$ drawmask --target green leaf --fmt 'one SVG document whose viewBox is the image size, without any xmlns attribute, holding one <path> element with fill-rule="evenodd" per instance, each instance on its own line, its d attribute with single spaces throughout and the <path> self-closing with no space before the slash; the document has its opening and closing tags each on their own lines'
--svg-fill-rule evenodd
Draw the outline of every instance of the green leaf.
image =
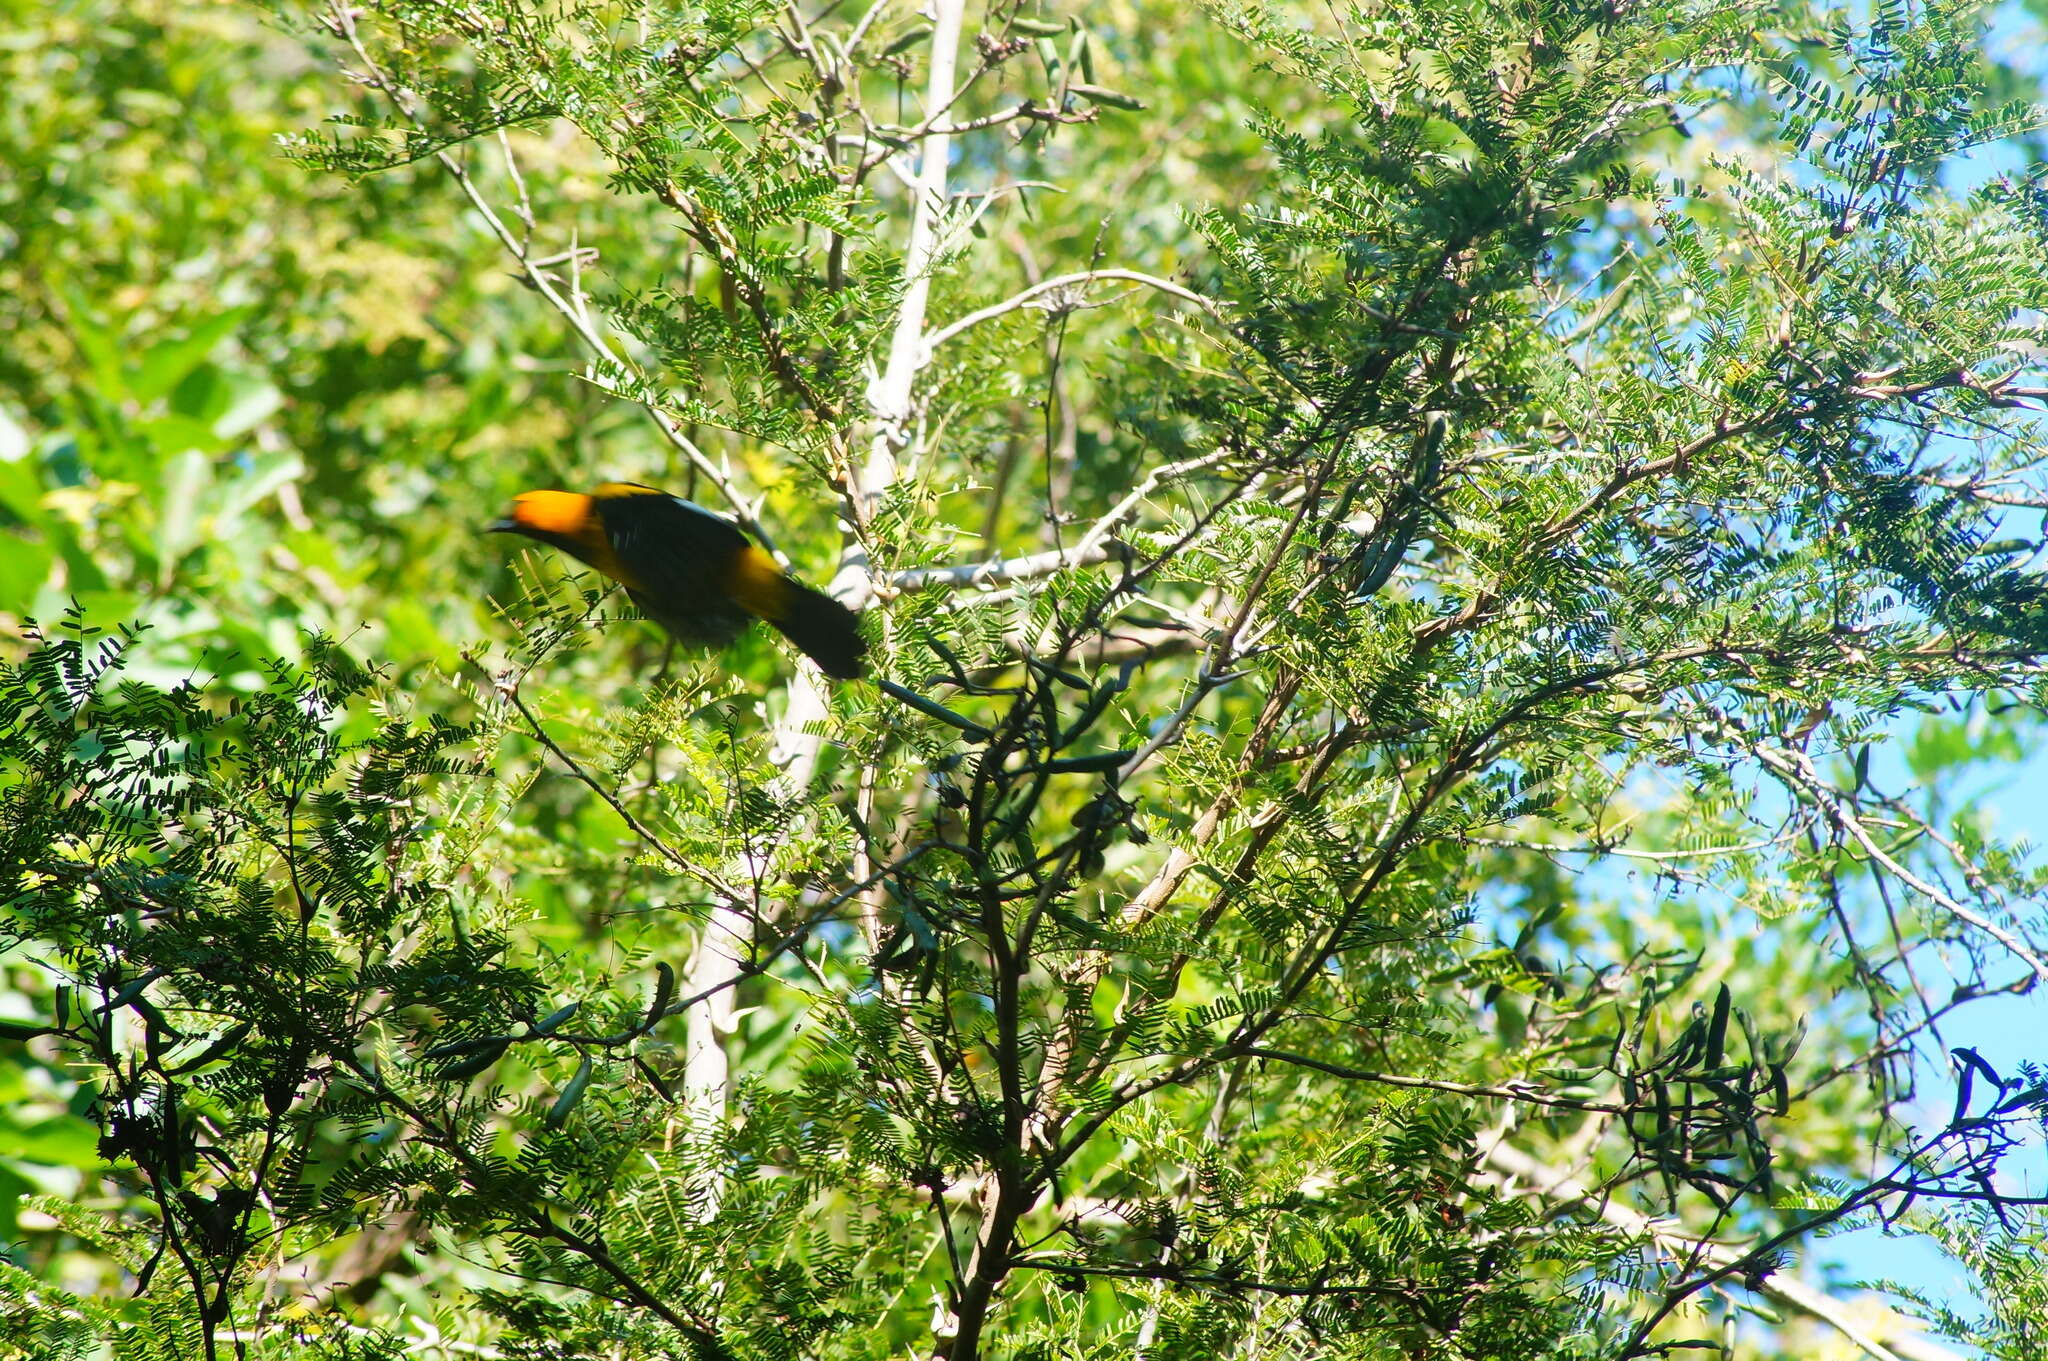
<svg viewBox="0 0 2048 1361">
<path fill-rule="evenodd" d="M 160 581 L 168 581 L 185 554 L 199 542 L 203 532 L 203 499 L 213 480 L 212 457 L 198 449 L 189 447 L 167 460 L 159 505 L 156 540 Z"/>
<path fill-rule="evenodd" d="M 213 510 L 217 525 L 224 528 L 249 510 L 268 499 L 284 486 L 300 479 L 305 473 L 304 462 L 295 451 L 278 451 L 256 455 L 241 467 L 233 479 L 217 489 L 213 504 Z"/>
<path fill-rule="evenodd" d="M 129 390 L 137 399 L 147 402 L 164 398 L 196 372 L 216 347 L 250 316 L 251 308 L 236 308 L 219 313 L 194 325 L 182 338 L 158 343 L 145 351 L 129 382 Z"/>
</svg>

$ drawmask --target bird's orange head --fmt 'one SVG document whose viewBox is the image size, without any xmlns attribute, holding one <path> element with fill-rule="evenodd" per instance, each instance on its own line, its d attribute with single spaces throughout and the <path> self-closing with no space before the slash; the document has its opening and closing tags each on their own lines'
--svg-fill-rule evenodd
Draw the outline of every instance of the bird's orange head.
<svg viewBox="0 0 2048 1361">
<path fill-rule="evenodd" d="M 526 492 L 516 497 L 507 514 L 487 527 L 489 531 L 517 533 L 564 550 L 607 575 L 632 586 L 637 583 L 616 559 L 594 496 L 550 489 Z"/>
<path fill-rule="evenodd" d="M 602 531 L 596 517 L 593 497 L 588 495 L 555 490 L 535 490 L 517 495 L 506 515 L 488 526 L 489 531 L 518 533 L 537 538 L 582 542 Z"/>
</svg>

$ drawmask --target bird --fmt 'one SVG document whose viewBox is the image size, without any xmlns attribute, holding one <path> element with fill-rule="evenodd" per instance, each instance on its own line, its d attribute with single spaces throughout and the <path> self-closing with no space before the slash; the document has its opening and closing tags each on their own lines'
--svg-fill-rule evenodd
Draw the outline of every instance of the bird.
<svg viewBox="0 0 2048 1361">
<path fill-rule="evenodd" d="M 487 526 L 488 531 L 513 533 L 556 547 L 622 585 L 641 612 L 686 647 L 721 647 L 732 642 L 754 617 L 767 621 L 832 678 L 858 679 L 866 646 L 854 610 L 795 579 L 729 519 L 681 497 L 639 483 L 607 482 L 586 493 L 543 488 L 518 495 L 504 516 Z"/>
</svg>

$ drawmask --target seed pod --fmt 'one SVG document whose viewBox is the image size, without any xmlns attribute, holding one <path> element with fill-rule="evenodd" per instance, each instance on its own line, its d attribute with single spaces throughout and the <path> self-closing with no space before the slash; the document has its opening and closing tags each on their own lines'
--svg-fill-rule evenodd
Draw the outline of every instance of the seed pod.
<svg viewBox="0 0 2048 1361">
<path fill-rule="evenodd" d="M 572 1002 L 555 1010 L 531 1027 L 531 1033 L 535 1035 L 548 1035 L 576 1014 L 580 1007 L 580 1002 Z"/>
<path fill-rule="evenodd" d="M 581 1100 L 590 1083 L 595 1068 L 590 1057 L 586 1055 L 547 1113 L 546 1122 L 550 1127 L 559 1127 Z"/>
<path fill-rule="evenodd" d="M 934 29 L 929 25 L 920 25 L 899 36 L 884 49 L 884 56 L 898 55 L 928 40 Z"/>
<path fill-rule="evenodd" d="M 446 1081 L 464 1081 L 481 1073 L 493 1065 L 504 1055 L 511 1042 L 509 1036 L 479 1043 L 481 1046 L 471 1057 L 446 1065 L 437 1072 L 436 1076 Z"/>
<path fill-rule="evenodd" d="M 1145 103 L 1137 98 L 1090 84 L 1072 82 L 1067 88 L 1071 93 L 1079 95 L 1097 104 L 1132 111 L 1141 111 L 1147 107 Z"/>
</svg>

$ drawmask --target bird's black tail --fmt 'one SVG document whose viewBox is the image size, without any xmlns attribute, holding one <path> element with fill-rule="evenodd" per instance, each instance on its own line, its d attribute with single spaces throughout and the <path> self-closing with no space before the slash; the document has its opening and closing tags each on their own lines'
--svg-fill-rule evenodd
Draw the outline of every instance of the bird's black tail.
<svg viewBox="0 0 2048 1361">
<path fill-rule="evenodd" d="M 856 612 L 826 595 L 785 577 L 790 589 L 779 616 L 767 620 L 830 676 L 841 679 L 855 679 L 861 675 L 866 642 L 858 630 Z"/>
</svg>

